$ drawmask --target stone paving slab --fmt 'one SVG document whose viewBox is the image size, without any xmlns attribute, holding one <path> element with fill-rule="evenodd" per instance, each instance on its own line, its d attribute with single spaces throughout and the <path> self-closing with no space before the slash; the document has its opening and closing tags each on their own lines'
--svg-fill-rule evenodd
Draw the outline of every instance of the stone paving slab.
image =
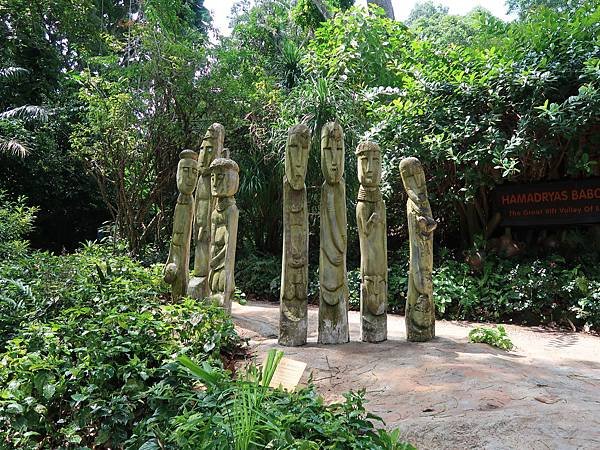
<svg viewBox="0 0 600 450">
<path fill-rule="evenodd" d="M 343 391 L 366 389 L 368 402 L 367 408 L 384 419 L 388 428 L 401 428 L 405 439 L 422 449 L 600 449 L 600 338 L 580 333 L 551 332 L 540 329 L 506 325 L 507 331 L 517 350 L 508 353 L 483 344 L 469 344 L 467 337 L 469 330 L 478 324 L 464 322 L 436 321 L 437 339 L 426 343 L 410 343 L 405 340 L 404 317 L 388 315 L 389 341 L 377 344 L 359 343 L 359 312 L 350 312 L 351 343 L 325 346 L 317 344 L 317 308 L 309 308 L 309 337 L 307 346 L 292 348 L 278 346 L 277 341 L 279 311 L 278 305 L 256 302 L 245 305 L 234 304 L 232 315 L 241 335 L 250 339 L 250 343 L 260 361 L 269 348 L 281 348 L 288 357 L 308 363 L 304 379 L 312 372 L 313 379 L 320 393 L 329 401 L 341 400 Z"/>
</svg>

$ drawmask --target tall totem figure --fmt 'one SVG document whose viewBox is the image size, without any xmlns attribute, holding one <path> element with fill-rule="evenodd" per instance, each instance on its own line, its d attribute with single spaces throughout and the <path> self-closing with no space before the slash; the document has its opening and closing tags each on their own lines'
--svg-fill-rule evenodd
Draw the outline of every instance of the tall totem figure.
<svg viewBox="0 0 600 450">
<path fill-rule="evenodd" d="M 307 338 L 307 301 L 308 279 L 308 218 L 307 195 L 305 181 L 311 137 L 308 127 L 303 124 L 293 126 L 289 129 L 285 152 L 285 175 L 283 181 L 283 251 L 280 302 L 280 317 L 279 344 L 287 346 L 296 346 L 305 345 Z"/>
<path fill-rule="evenodd" d="M 173 222 L 173 232 L 168 259 L 163 270 L 164 281 L 172 286 L 172 299 L 177 300 L 186 294 L 188 285 L 190 252 L 190 243 L 194 213 L 194 198 L 192 194 L 196 185 L 198 175 L 197 162 L 198 155 L 193 150 L 183 150 L 180 155 L 177 172 L 177 185 L 179 194 L 175 208 Z"/>
<path fill-rule="evenodd" d="M 404 186 L 408 195 L 407 206 L 407 215 L 409 232 L 410 252 L 408 289 L 405 318 L 407 330 L 407 340 L 412 341 L 427 341 L 435 337 L 435 307 L 433 299 L 433 284 L 432 279 L 433 257 L 433 231 L 437 228 L 437 223 L 432 216 L 431 208 L 428 200 L 425 176 L 423 169 L 419 160 L 413 157 L 402 159 L 400 166 L 400 171 Z"/>
<path fill-rule="evenodd" d="M 320 257 L 319 262 L 320 296 L 318 332 L 318 342 L 324 344 L 344 343 L 349 341 L 348 312 L 348 286 L 346 266 L 347 240 L 347 228 L 345 182 L 343 177 L 344 167 L 344 138 L 341 126 L 336 122 L 329 122 L 324 125 L 321 132 L 321 166 L 325 181 L 322 186 L 320 212 Z"/>
<path fill-rule="evenodd" d="M 361 319 L 361 340 L 368 342 L 379 342 L 387 339 L 387 251 L 386 208 L 380 191 L 381 169 L 380 150 L 377 144 L 368 141 L 359 143 L 356 151 L 357 159 L 357 171 L 360 184 L 356 209 L 357 224 L 360 243 L 361 263 L 360 267 L 361 273 L 360 303 Z"/>
<path fill-rule="evenodd" d="M 211 238 L 209 284 L 210 293 L 209 300 L 221 306 L 230 313 L 231 309 L 231 302 L 235 287 L 234 272 L 239 212 L 237 208 L 234 196 L 239 187 L 239 167 L 235 161 L 225 158 L 217 158 L 210 164 L 211 178 L 211 187 L 212 195 L 217 199 L 216 204 L 211 216 Z"/>
<path fill-rule="evenodd" d="M 199 175 L 195 193 L 195 214 L 193 240 L 195 249 L 194 254 L 194 261 L 193 276 L 189 283 L 188 296 L 198 299 L 206 298 L 209 293 L 208 279 L 209 269 L 210 235 L 210 222 L 215 200 L 211 194 L 211 177 L 209 168 L 214 159 L 221 157 L 224 140 L 224 127 L 218 123 L 213 123 L 208 129 L 202 141 L 198 158 L 198 165 Z"/>
</svg>

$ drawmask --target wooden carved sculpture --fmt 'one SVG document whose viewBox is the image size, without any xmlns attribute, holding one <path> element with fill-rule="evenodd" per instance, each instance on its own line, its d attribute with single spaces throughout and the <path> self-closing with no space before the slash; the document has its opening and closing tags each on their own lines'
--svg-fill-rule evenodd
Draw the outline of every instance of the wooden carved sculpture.
<svg viewBox="0 0 600 450">
<path fill-rule="evenodd" d="M 198 165 L 199 175 L 195 193 L 195 215 L 193 236 L 194 250 L 194 260 L 193 275 L 189 283 L 188 296 L 198 299 L 206 298 L 209 292 L 208 279 L 209 272 L 210 230 L 211 216 L 215 202 L 211 193 L 211 176 L 209 168 L 214 159 L 221 157 L 224 140 L 224 127 L 218 123 L 213 123 L 208 129 L 202 141 L 198 157 Z"/>
<path fill-rule="evenodd" d="M 197 154 L 190 150 L 185 150 L 180 153 L 180 159 L 177 171 L 177 185 L 179 192 L 174 214 L 172 239 L 168 258 L 163 271 L 163 276 L 166 283 L 171 284 L 172 299 L 177 300 L 186 294 L 188 285 L 189 273 L 190 243 L 194 213 L 194 199 L 192 195 L 196 184 L 198 174 L 197 163 Z"/>
<path fill-rule="evenodd" d="M 407 340 L 412 341 L 426 341 L 432 339 L 435 335 L 435 307 L 433 299 L 433 284 L 432 279 L 433 257 L 433 232 L 437 226 L 437 222 L 433 219 L 430 205 L 428 200 L 425 175 L 419 159 L 411 157 L 402 160 L 400 164 L 400 171 L 404 186 L 408 195 L 407 206 L 407 215 L 409 232 L 410 252 L 408 289 L 405 318 L 407 331 Z"/>
<path fill-rule="evenodd" d="M 283 181 L 283 250 L 281 282 L 279 344 L 287 346 L 296 346 L 305 345 L 307 338 L 307 302 L 308 280 L 308 218 L 307 195 L 305 181 L 311 137 L 308 127 L 303 124 L 293 126 L 289 129 L 285 153 L 285 175 Z"/>
<path fill-rule="evenodd" d="M 221 306 L 230 313 L 231 303 L 235 288 L 234 272 L 239 212 L 237 208 L 234 196 L 239 187 L 239 167 L 235 161 L 225 158 L 217 158 L 210 164 L 211 178 L 211 189 L 213 197 L 217 197 L 216 204 L 211 216 L 211 236 L 209 281 L 210 295 L 209 300 Z"/>
<path fill-rule="evenodd" d="M 347 228 L 345 182 L 343 177 L 344 169 L 344 138 L 341 126 L 336 122 L 329 122 L 324 125 L 321 132 L 321 166 L 325 181 L 322 186 L 320 212 L 320 251 L 319 266 L 320 294 L 318 336 L 318 343 L 329 344 L 345 343 L 349 341 L 348 315 L 348 287 L 346 265 L 347 239 Z"/>
<path fill-rule="evenodd" d="M 387 339 L 387 247 L 386 210 L 379 186 L 381 178 L 381 169 L 380 150 L 377 144 L 368 141 L 359 143 L 356 151 L 357 159 L 357 171 L 360 184 L 356 209 L 356 214 L 360 246 L 361 261 L 360 268 L 361 277 L 360 300 L 361 324 L 361 340 L 368 342 L 379 342 Z"/>
</svg>

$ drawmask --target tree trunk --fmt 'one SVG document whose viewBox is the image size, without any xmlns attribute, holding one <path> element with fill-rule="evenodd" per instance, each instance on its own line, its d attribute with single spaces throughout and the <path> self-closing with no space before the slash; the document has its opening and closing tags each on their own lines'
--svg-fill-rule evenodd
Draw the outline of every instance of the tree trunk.
<svg viewBox="0 0 600 450">
<path fill-rule="evenodd" d="M 391 1 L 392 0 L 367 0 L 367 3 L 376 5 L 380 7 L 384 10 L 387 17 L 393 20 L 395 19 L 393 7 Z"/>
<path fill-rule="evenodd" d="M 332 16 L 332 15 L 327 6 L 323 1 L 324 0 L 312 0 L 312 1 L 315 6 L 319 11 L 323 17 L 324 20 L 329 20 Z"/>
</svg>

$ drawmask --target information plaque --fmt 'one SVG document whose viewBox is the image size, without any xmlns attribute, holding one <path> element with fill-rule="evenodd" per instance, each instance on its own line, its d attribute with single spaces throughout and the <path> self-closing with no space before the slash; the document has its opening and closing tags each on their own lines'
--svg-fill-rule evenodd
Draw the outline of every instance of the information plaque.
<svg viewBox="0 0 600 450">
<path fill-rule="evenodd" d="M 506 226 L 534 226 L 600 223 L 600 178 L 589 178 L 587 179 L 567 180 L 541 183 L 505 185 L 499 186 L 494 190 L 495 209 L 500 212 L 502 218 L 501 225 Z"/>
</svg>

